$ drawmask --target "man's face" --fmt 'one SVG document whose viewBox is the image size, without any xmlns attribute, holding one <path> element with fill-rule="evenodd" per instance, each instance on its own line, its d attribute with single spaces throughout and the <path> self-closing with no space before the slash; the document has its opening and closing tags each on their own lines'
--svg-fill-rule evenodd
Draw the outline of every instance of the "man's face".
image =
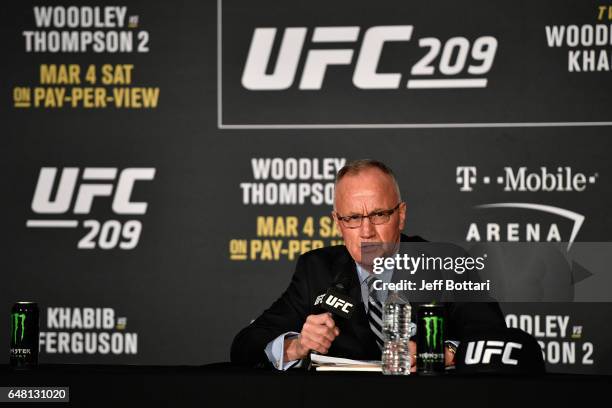
<svg viewBox="0 0 612 408">
<path fill-rule="evenodd" d="M 335 194 L 335 210 L 334 217 L 349 252 L 354 260 L 366 267 L 371 266 L 373 257 L 388 255 L 387 250 L 383 250 L 380 245 L 368 247 L 368 243 L 389 243 L 394 244 L 400 241 L 400 233 L 404 226 L 406 209 L 405 203 L 401 204 L 398 209 L 391 216 L 387 223 L 379 225 L 372 224 L 368 218 L 363 218 L 361 226 L 357 228 L 348 228 L 335 216 L 367 215 L 377 212 L 393 209 L 400 201 L 391 178 L 376 168 L 364 169 L 357 174 L 344 176 L 337 184 Z"/>
</svg>

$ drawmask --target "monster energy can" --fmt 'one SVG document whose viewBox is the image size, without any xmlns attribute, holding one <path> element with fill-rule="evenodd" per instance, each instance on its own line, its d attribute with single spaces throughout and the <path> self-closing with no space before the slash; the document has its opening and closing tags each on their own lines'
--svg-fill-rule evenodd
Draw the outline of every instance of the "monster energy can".
<svg viewBox="0 0 612 408">
<path fill-rule="evenodd" d="M 18 369 L 35 367 L 38 361 L 39 341 L 39 310 L 36 302 L 18 302 L 11 308 L 10 323 L 10 366 Z"/>
<path fill-rule="evenodd" d="M 417 317 L 417 373 L 421 375 L 436 375 L 445 373 L 444 354 L 444 347 L 445 325 L 444 309 L 441 305 L 429 304 L 419 306 Z"/>
</svg>

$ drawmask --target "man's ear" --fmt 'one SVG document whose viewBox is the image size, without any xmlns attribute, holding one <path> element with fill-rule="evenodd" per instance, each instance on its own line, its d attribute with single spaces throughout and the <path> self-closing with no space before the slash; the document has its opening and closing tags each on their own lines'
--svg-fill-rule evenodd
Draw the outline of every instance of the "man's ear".
<svg viewBox="0 0 612 408">
<path fill-rule="evenodd" d="M 398 210 L 399 218 L 400 216 L 399 223 L 399 229 L 401 232 L 404 228 L 406 217 L 406 211 L 407 207 L 405 202 L 402 202 L 399 207 Z"/>
<path fill-rule="evenodd" d="M 332 218 L 337 230 L 341 233 L 340 234 L 344 240 L 344 232 L 342 224 L 339 221 L 337 217 L 337 212 L 336 214 L 335 210 L 332 210 L 331 215 Z"/>
</svg>

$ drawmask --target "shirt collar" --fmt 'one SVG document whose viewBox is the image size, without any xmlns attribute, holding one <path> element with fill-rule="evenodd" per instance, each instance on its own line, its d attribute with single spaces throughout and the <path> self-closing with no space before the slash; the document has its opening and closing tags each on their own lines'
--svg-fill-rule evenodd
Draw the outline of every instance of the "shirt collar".
<svg viewBox="0 0 612 408">
<path fill-rule="evenodd" d="M 361 266 L 359 263 L 355 262 L 358 275 L 360 284 L 362 285 L 366 284 L 366 280 L 371 276 L 373 276 L 382 281 L 387 283 L 391 281 L 392 273 L 393 275 L 394 268 L 389 269 L 385 269 L 382 273 L 378 274 L 371 273 Z"/>
</svg>

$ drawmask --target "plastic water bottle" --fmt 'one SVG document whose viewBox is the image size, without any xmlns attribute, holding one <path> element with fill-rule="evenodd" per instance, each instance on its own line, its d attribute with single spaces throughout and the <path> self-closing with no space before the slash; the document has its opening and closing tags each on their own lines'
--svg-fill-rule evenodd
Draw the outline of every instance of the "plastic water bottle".
<svg viewBox="0 0 612 408">
<path fill-rule="evenodd" d="M 414 334 L 414 325 L 411 321 L 411 308 L 410 304 L 404 301 L 398 296 L 396 292 L 391 292 L 383 307 L 383 322 L 384 348 L 382 354 L 382 372 L 386 375 L 410 375 L 411 359 L 408 345 L 410 336 Z"/>
</svg>

